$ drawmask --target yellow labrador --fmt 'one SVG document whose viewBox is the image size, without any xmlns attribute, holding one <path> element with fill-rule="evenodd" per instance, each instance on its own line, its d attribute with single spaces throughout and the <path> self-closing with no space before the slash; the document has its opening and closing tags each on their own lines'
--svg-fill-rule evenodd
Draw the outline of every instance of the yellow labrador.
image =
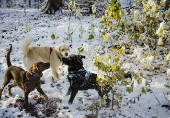
<svg viewBox="0 0 170 118">
<path fill-rule="evenodd" d="M 68 52 L 70 51 L 70 46 L 66 44 L 60 44 L 53 48 L 52 48 L 48 46 L 37 46 L 29 47 L 30 43 L 34 41 L 33 37 L 29 36 L 26 36 L 26 37 L 21 44 L 20 49 L 20 50 L 23 54 L 24 55 L 23 58 L 23 63 L 25 67 L 25 69 L 27 69 L 28 70 L 31 66 L 32 64 L 37 62 L 40 61 L 45 63 L 50 62 L 50 67 L 52 71 L 53 77 L 54 77 L 58 80 L 59 80 L 59 76 L 57 71 L 59 66 L 62 64 L 61 59 L 62 58 L 68 56 Z"/>
</svg>

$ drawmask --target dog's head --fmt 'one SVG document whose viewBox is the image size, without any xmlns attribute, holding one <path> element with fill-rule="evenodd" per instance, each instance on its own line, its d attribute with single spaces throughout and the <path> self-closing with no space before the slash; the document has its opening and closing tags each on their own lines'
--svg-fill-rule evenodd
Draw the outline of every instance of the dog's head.
<svg viewBox="0 0 170 118">
<path fill-rule="evenodd" d="M 75 70 L 78 70 L 83 68 L 83 63 L 82 59 L 86 57 L 82 55 L 71 55 L 67 58 L 63 57 L 65 58 L 62 58 L 62 62 L 67 65 L 70 67 L 68 68 L 71 68 Z"/>
<path fill-rule="evenodd" d="M 45 70 L 49 68 L 50 67 L 50 63 L 36 62 L 36 64 L 35 62 L 29 70 L 30 73 L 40 73 Z"/>
<path fill-rule="evenodd" d="M 70 52 L 70 46 L 66 44 L 60 44 L 55 47 L 55 52 L 56 50 L 57 54 L 59 54 L 60 57 L 67 57 L 68 55 L 69 50 Z"/>
</svg>

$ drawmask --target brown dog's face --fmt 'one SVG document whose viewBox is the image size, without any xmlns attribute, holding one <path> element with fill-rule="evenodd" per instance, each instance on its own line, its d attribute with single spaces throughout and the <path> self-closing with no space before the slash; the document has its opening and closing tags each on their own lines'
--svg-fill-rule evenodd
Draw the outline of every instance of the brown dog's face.
<svg viewBox="0 0 170 118">
<path fill-rule="evenodd" d="M 36 73 L 41 72 L 49 68 L 50 67 L 50 63 L 36 62 L 36 64 L 35 62 L 31 68 L 33 70 L 30 72 Z"/>
</svg>

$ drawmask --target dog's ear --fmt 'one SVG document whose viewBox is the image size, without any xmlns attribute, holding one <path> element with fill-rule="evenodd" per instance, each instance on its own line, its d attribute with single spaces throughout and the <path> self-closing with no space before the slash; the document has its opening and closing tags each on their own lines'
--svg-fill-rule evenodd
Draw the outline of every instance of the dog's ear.
<svg viewBox="0 0 170 118">
<path fill-rule="evenodd" d="M 60 45 L 59 45 L 55 47 L 55 50 L 58 52 L 60 52 Z"/>
<path fill-rule="evenodd" d="M 72 47 L 71 43 L 69 46 L 69 52 L 71 47 L 72 49 Z"/>
<path fill-rule="evenodd" d="M 29 68 L 28 72 L 31 73 L 36 73 L 37 70 L 38 72 L 38 68 L 36 63 L 34 63 L 31 68 Z"/>
<path fill-rule="evenodd" d="M 34 63 L 33 65 L 33 69 L 36 70 L 38 70 L 38 66 L 37 68 L 38 64 L 39 63 Z"/>
</svg>

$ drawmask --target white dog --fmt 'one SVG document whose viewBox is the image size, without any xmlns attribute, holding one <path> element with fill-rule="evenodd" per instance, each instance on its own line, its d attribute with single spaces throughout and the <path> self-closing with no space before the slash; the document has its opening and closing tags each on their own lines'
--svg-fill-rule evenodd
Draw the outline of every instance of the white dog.
<svg viewBox="0 0 170 118">
<path fill-rule="evenodd" d="M 61 59 L 63 57 L 69 56 L 68 55 L 69 50 L 70 52 L 70 46 L 66 44 L 60 44 L 53 48 L 51 48 L 48 46 L 37 46 L 29 47 L 30 43 L 34 41 L 33 37 L 29 36 L 27 36 L 23 41 L 21 44 L 20 49 L 20 51 L 24 54 L 23 59 L 23 63 L 25 67 L 25 69 L 29 69 L 32 65 L 34 63 L 40 61 L 46 63 L 46 62 L 50 62 L 50 67 L 52 71 L 53 77 L 54 77 L 59 80 L 59 76 L 57 71 L 59 66 L 62 64 Z"/>
</svg>

